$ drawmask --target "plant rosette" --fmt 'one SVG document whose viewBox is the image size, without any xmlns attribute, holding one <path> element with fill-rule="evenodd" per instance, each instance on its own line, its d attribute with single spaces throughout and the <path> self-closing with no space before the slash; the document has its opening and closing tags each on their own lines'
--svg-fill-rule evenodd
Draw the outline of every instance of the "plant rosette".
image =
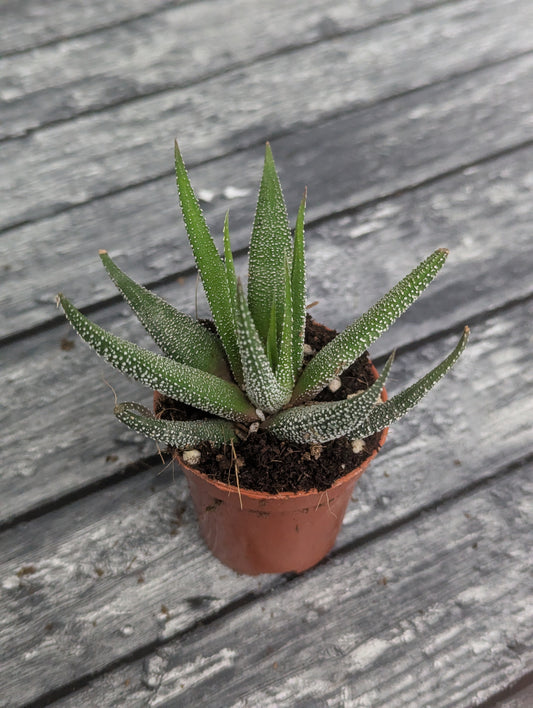
<svg viewBox="0 0 533 708">
<path fill-rule="evenodd" d="M 74 329 L 108 364 L 184 406 L 190 415 L 169 421 L 136 402 L 117 403 L 114 412 L 117 418 L 133 430 L 178 450 L 177 458 L 189 482 L 203 536 L 216 557 L 234 569 L 247 573 L 301 571 L 319 562 L 332 547 L 355 482 L 375 454 L 370 448 L 347 475 L 341 465 L 332 470 L 333 477 L 326 487 L 309 479 L 298 489 L 279 481 L 265 493 L 264 485 L 238 484 L 238 459 L 235 465 L 236 484 L 228 484 L 196 469 L 198 447 L 207 445 L 214 450 L 226 451 L 244 445 L 251 449 L 263 434 L 286 444 L 303 447 L 309 460 L 320 446 L 338 444 L 353 451 L 376 435 L 380 448 L 389 426 L 414 407 L 452 367 L 465 348 L 469 332 L 466 326 L 455 348 L 441 362 L 406 389 L 387 399 L 384 388 L 395 354 L 390 356 L 379 373 L 374 369 L 363 390 L 346 391 L 342 381 L 372 343 L 419 297 L 443 266 L 449 251 L 440 247 L 405 276 L 372 307 L 343 330 L 309 352 L 304 249 L 304 217 L 306 197 L 304 193 L 292 233 L 272 153 L 268 144 L 250 244 L 247 291 L 235 271 L 230 241 L 228 214 L 224 223 L 222 257 L 209 230 L 176 143 L 175 159 L 178 194 L 187 232 L 212 316 L 212 327 L 185 314 L 126 275 L 103 250 L 99 252 L 104 267 L 162 353 L 146 350 L 103 329 L 88 319 L 61 293 L 57 299 Z M 242 521 L 252 521 L 249 532 L 243 530 Z M 266 510 L 266 502 L 275 504 L 275 510 Z M 311 526 L 319 529 L 311 538 Z"/>
</svg>

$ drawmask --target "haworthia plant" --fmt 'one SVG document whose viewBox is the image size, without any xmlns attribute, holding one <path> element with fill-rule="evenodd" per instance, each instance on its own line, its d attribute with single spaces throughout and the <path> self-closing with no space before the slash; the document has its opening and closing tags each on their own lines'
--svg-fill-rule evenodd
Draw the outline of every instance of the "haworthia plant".
<svg viewBox="0 0 533 708">
<path fill-rule="evenodd" d="M 449 252 L 440 247 L 400 281 L 386 295 L 304 364 L 305 311 L 304 217 L 306 194 L 300 204 L 293 237 L 272 153 L 268 143 L 250 245 L 247 295 L 236 274 L 231 250 L 228 214 L 223 227 L 223 257 L 218 252 L 189 179 L 179 148 L 176 143 L 175 158 L 178 193 L 186 228 L 216 328 L 216 335 L 198 321 L 182 313 L 123 273 L 104 250 L 99 253 L 107 272 L 163 353 L 157 354 L 111 334 L 90 321 L 61 294 L 57 297 L 74 329 L 100 355 L 119 370 L 146 385 L 209 414 L 206 418 L 188 421 L 161 421 L 142 405 L 128 401 L 115 406 L 115 416 L 133 430 L 181 449 L 209 440 L 216 447 L 257 430 L 266 429 L 279 438 L 302 444 L 320 444 L 345 436 L 352 441 L 378 432 L 403 416 L 447 373 L 465 348 L 469 332 L 467 326 L 454 350 L 419 381 L 384 402 L 381 396 L 392 362 L 392 355 L 373 385 L 363 392 L 340 401 L 318 402 L 313 399 L 323 388 L 348 368 L 421 294 L 441 269 Z"/>
</svg>

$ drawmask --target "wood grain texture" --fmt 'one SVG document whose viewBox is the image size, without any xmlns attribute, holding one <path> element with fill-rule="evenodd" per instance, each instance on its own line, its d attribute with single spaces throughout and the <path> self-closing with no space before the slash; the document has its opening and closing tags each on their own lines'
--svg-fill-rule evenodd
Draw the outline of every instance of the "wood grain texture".
<svg viewBox="0 0 533 708">
<path fill-rule="evenodd" d="M 533 173 L 533 5 L 530 0 L 319 0 L 286 3 L 279 0 L 93 0 L 5 0 L 1 3 L 0 134 L 2 209 L 0 213 L 0 419 L 2 442 L 0 485 L 0 706 L 114 706 L 437 707 L 529 708 L 533 675 L 533 622 L 530 589 L 533 418 L 531 240 Z M 77 339 L 52 303 L 60 287 L 98 323 L 141 344 L 149 342 L 105 275 L 95 251 L 106 247 L 124 270 L 191 314 L 195 308 L 195 276 L 177 206 L 172 165 L 173 136 L 177 134 L 210 223 L 218 236 L 228 206 L 238 271 L 243 274 L 265 139 L 270 138 L 293 219 L 305 184 L 309 187 L 307 241 L 309 293 L 316 319 L 341 329 L 436 247 L 450 247 L 449 262 L 429 291 L 370 351 L 379 368 L 392 347 L 399 347 L 387 390 L 394 395 L 450 352 L 467 322 L 472 338 L 465 354 L 435 392 L 390 431 L 385 448 L 359 482 L 332 555 L 305 576 L 241 577 L 217 563 L 198 536 L 185 480 L 156 455 L 156 446 L 113 420 L 114 395 L 150 403 L 152 393 L 111 370 Z M 200 292 L 199 315 L 208 313 Z"/>
<path fill-rule="evenodd" d="M 533 139 L 533 94 L 528 90 L 533 74 L 533 56 L 516 61 L 358 111 L 272 142 L 291 214 L 295 215 L 304 184 L 308 184 L 308 222 L 412 187 Z M 170 173 L 160 180 L 94 202 L 12 231 L 0 238 L 0 261 L 3 265 L 0 332 L 5 336 L 42 323 L 56 316 L 53 297 L 60 288 L 81 307 L 115 295 L 115 288 L 105 276 L 95 252 L 106 247 L 133 278 L 145 283 L 171 276 L 194 265 L 177 205 L 174 181 Z M 191 170 L 191 176 L 200 193 L 206 195 L 205 212 L 214 234 L 221 234 L 224 214 L 229 207 L 233 247 L 244 248 L 249 239 L 262 160 L 262 146 L 233 154 Z M 167 160 L 171 159 L 171 145 L 165 149 Z M 523 177 L 518 200 L 528 179 Z M 515 192 L 510 179 L 506 188 Z"/>
<path fill-rule="evenodd" d="M 0 635 L 3 647 L 12 647 L 2 652 L 2 694 L 9 704 L 19 705 L 117 657 L 164 635 L 169 618 L 163 607 L 172 606 L 175 621 L 179 622 L 176 610 L 176 589 L 180 587 L 182 623 L 185 627 L 226 603 L 230 599 L 261 587 L 260 582 L 238 576 L 210 561 L 208 552 L 198 540 L 182 478 L 173 486 L 171 470 L 154 469 L 134 480 L 133 484 L 119 485 L 37 521 L 39 539 L 33 537 L 30 529 L 16 529 L 2 536 L 2 557 L 11 565 L 11 572 L 3 572 L 2 601 L 8 615 L 17 611 L 24 631 L 14 636 L 3 615 Z M 201 597 L 185 568 L 194 568 L 203 577 Z M 21 661 L 25 664 L 23 681 L 6 671 Z M 43 659 L 50 664 L 46 671 L 36 671 Z M 24 570 L 33 566 L 37 571 L 24 574 Z M 26 544 L 33 538 L 33 549 Z"/>
<path fill-rule="evenodd" d="M 520 2 L 514 14 L 493 18 L 492 32 L 484 22 L 485 12 L 459 13 L 455 3 L 367 31 L 355 43 L 352 37 L 342 37 L 330 43 L 318 43 L 297 52 L 275 56 L 203 82 L 201 91 L 194 85 L 39 130 L 28 137 L 2 144 L 4 159 L 12 168 L 0 178 L 0 189 L 10 196 L 0 218 L 0 229 L 40 219 L 104 195 L 167 174 L 172 166 L 168 147 L 177 134 L 195 162 L 219 156 L 300 126 L 314 124 L 331 115 L 443 80 L 451 75 L 479 68 L 494 58 L 513 55 L 507 47 L 521 45 L 522 32 L 531 48 L 531 3 Z M 508 82 L 512 76 L 510 68 L 502 81 Z M 488 89 L 481 76 L 476 84 Z M 506 27 L 507 37 L 500 36 Z M 491 45 L 493 34 L 498 40 Z"/>
<path fill-rule="evenodd" d="M 0 82 L 0 97 L 5 98 L 0 138 L 19 136 L 49 123 L 67 120 L 80 114 L 102 109 L 150 94 L 199 82 L 210 76 L 250 64 L 258 59 L 356 31 L 406 15 L 416 9 L 434 5 L 434 0 L 381 0 L 375 3 L 315 0 L 306 3 L 305 13 L 299 4 L 273 0 L 266 0 L 259 5 L 248 0 L 231 0 L 221 3 L 216 0 L 206 0 L 197 3 L 164 7 L 158 12 L 99 31 L 55 43 L 22 55 L 18 54 L 3 61 Z"/>
<path fill-rule="evenodd" d="M 0 23 L 0 43 L 3 55 L 19 53 L 56 42 L 60 42 L 66 38 L 94 32 L 142 17 L 146 17 L 168 6 L 178 4 L 179 0 L 110 0 L 93 0 L 89 3 L 79 0 L 49 0 L 45 3 L 36 3 L 31 0 L 2 0 L 2 23 Z"/>
<path fill-rule="evenodd" d="M 4 610 L 0 619 L 0 641 L 5 648 L 0 674 L 3 678 L 3 695 L 17 705 L 93 672 L 104 670 L 109 664 L 155 642 L 167 641 L 232 602 L 243 602 L 247 594 L 280 586 L 278 577 L 243 578 L 226 569 L 208 554 L 198 537 L 182 477 L 172 484 L 170 470 L 156 478 L 159 467 L 2 533 L 0 537 L 0 601 Z M 533 402 L 526 392 L 533 382 L 527 362 L 528 323 L 533 313 L 533 302 L 490 317 L 479 328 L 464 358 L 430 400 L 393 429 L 384 451 L 361 480 L 337 545 L 340 549 L 393 523 L 400 523 L 492 476 L 521 459 L 531 442 L 530 420 Z M 398 356 L 391 388 L 399 388 L 453 345 L 455 334 Z M 407 523 L 407 552 L 416 552 L 418 532 Z M 270 645 L 269 635 L 261 632 L 263 652 Z M 380 555 L 381 576 L 391 572 Z M 496 459 L 492 442 L 497 437 L 500 459 Z M 350 590 L 357 597 L 352 574 Z M 253 623 L 248 629 L 258 639 Z M 346 563 L 353 575 L 353 560 Z M 367 620 L 375 622 L 367 609 Z M 442 528 L 435 537 L 443 539 Z M 518 568 L 524 567 L 515 556 Z"/>
<path fill-rule="evenodd" d="M 394 708 L 428 705 L 439 707 L 474 707 L 517 678 L 533 661 L 533 613 L 525 570 L 530 552 L 531 507 L 524 499 L 533 492 L 530 465 L 460 499 L 440 507 L 393 532 L 339 554 L 333 560 L 270 594 L 186 635 L 146 658 L 113 672 L 58 705 L 82 707 L 104 703 L 108 706 L 167 706 L 186 705 L 278 708 L 282 706 L 366 706 Z"/>
<path fill-rule="evenodd" d="M 530 263 L 532 246 L 528 224 L 532 187 L 530 170 L 532 150 L 525 150 L 518 156 L 513 154 L 461 174 L 384 201 L 359 212 L 322 223 L 307 233 L 308 299 L 321 301 L 314 311 L 316 319 L 340 329 L 365 310 L 435 247 L 446 246 L 452 250 L 446 268 L 416 305 L 372 348 L 372 356 L 381 356 L 391 349 L 453 326 L 459 334 L 463 325 L 482 312 L 502 306 L 510 299 L 522 299 L 531 293 Z M 5 471 L 0 480 L 0 496 L 5 500 L 0 515 L 3 521 L 122 470 L 127 464 L 154 451 L 154 446 L 128 431 L 112 419 L 113 394 L 104 380 L 109 381 L 123 401 L 135 398 L 149 402 L 149 392 L 99 362 L 92 351 L 80 342 L 66 323 L 4 347 L 1 380 L 10 397 L 5 399 L 3 430 Z M 92 316 L 100 325 L 147 347 L 150 342 L 126 305 L 117 305 Z M 181 284 L 158 288 L 158 292 L 188 313 L 194 313 L 194 277 Z M 70 352 L 61 348 L 63 338 L 75 345 Z M 243 257 L 236 262 L 241 274 L 246 267 Z M 112 462 L 104 462 L 109 455 L 117 457 Z M 201 299 L 201 313 L 208 314 Z M 507 241 L 502 243 L 501 233 L 507 234 Z M 376 250 L 367 250 L 370 240 Z M 376 251 L 388 257 L 375 258 Z"/>
</svg>

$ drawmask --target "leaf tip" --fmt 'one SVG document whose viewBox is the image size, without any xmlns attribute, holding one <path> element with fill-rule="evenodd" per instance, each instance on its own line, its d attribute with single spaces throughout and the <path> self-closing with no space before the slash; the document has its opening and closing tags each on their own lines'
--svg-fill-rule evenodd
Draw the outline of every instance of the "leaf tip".
<svg viewBox="0 0 533 708">
<path fill-rule="evenodd" d="M 108 254 L 107 250 L 103 249 L 99 249 L 99 251 L 98 252 L 100 256 L 104 255 L 108 255 Z"/>
<path fill-rule="evenodd" d="M 449 254 L 449 249 L 445 248 L 446 247 L 442 247 L 437 249 L 437 252 L 443 253 L 446 258 Z"/>
<path fill-rule="evenodd" d="M 174 150 L 175 162 L 177 162 L 180 166 L 183 164 L 183 160 L 180 149 L 177 138 L 174 141 Z"/>
</svg>

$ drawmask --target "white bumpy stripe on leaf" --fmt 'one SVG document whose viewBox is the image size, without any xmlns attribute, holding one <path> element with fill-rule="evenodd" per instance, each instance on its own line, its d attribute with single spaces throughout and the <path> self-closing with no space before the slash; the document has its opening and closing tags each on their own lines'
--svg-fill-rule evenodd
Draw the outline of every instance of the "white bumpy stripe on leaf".
<svg viewBox="0 0 533 708">
<path fill-rule="evenodd" d="M 237 325 L 240 353 L 246 394 L 251 402 L 259 409 L 267 413 L 272 413 L 280 409 L 290 398 L 290 392 L 284 391 L 278 382 L 267 357 L 250 313 L 248 307 L 241 283 L 238 281 L 237 298 Z"/>
<path fill-rule="evenodd" d="M 230 420 L 243 421 L 252 421 L 257 419 L 254 408 L 236 385 L 207 373 L 147 350 L 107 332 L 89 320 L 66 299 L 63 295 L 59 295 L 59 300 L 71 324 L 78 333 L 94 350 L 114 367 L 143 384 L 190 405 Z"/>
<path fill-rule="evenodd" d="M 285 402 L 289 401 L 291 396 L 294 384 L 293 355 L 293 319 L 292 304 L 291 279 L 289 271 L 288 264 L 286 264 L 285 297 L 285 306 L 282 327 L 281 339 L 279 347 L 279 353 L 277 365 L 275 372 L 277 381 L 285 393 Z"/>
<path fill-rule="evenodd" d="M 445 261 L 448 254 L 447 249 L 440 248 L 433 253 L 395 286 L 363 315 L 339 334 L 315 356 L 304 370 L 294 389 L 292 401 L 296 403 L 316 395 L 333 377 L 341 373 L 356 360 L 369 345 L 377 339 L 417 298 L 435 277 Z"/>
<path fill-rule="evenodd" d="M 385 365 L 382 373 L 372 386 L 356 396 L 341 401 L 323 402 L 300 406 L 282 411 L 270 418 L 264 426 L 281 439 L 286 439 L 298 443 L 324 443 L 348 434 L 354 427 L 355 421 L 364 421 L 376 404 L 376 400 L 380 395 L 390 370 L 394 355 L 391 355 Z"/>
<path fill-rule="evenodd" d="M 237 295 L 237 280 L 231 247 L 229 228 L 229 212 L 226 212 L 223 230 L 224 256 L 224 262 L 230 295 L 230 300 L 232 307 L 232 315 L 234 321 Z"/>
<path fill-rule="evenodd" d="M 143 406 L 134 402 L 124 402 L 115 406 L 114 412 L 116 417 L 131 429 L 148 437 L 173 446 L 179 449 L 206 441 L 210 442 L 215 446 L 219 446 L 235 438 L 235 432 L 232 423 L 226 420 L 218 419 L 209 419 L 189 421 L 171 421 L 156 418 L 150 410 Z"/>
<path fill-rule="evenodd" d="M 292 299 L 293 351 L 293 374 L 295 379 L 299 372 L 303 363 L 303 351 L 305 335 L 306 313 L 306 281 L 304 245 L 304 218 L 307 194 L 306 188 L 299 208 L 296 223 L 292 264 L 291 283 Z"/>
<path fill-rule="evenodd" d="M 268 360 L 273 370 L 275 371 L 278 363 L 278 339 L 277 334 L 276 311 L 276 304 L 274 298 L 272 302 L 269 326 L 265 348 L 265 352 Z"/>
<path fill-rule="evenodd" d="M 465 348 L 469 334 L 469 328 L 465 327 L 463 334 L 454 350 L 439 364 L 413 385 L 388 400 L 374 407 L 365 421 L 355 426 L 347 433 L 350 438 L 359 438 L 366 437 L 384 428 L 397 421 L 419 402 L 426 394 L 449 370 L 457 360 Z"/>
</svg>

